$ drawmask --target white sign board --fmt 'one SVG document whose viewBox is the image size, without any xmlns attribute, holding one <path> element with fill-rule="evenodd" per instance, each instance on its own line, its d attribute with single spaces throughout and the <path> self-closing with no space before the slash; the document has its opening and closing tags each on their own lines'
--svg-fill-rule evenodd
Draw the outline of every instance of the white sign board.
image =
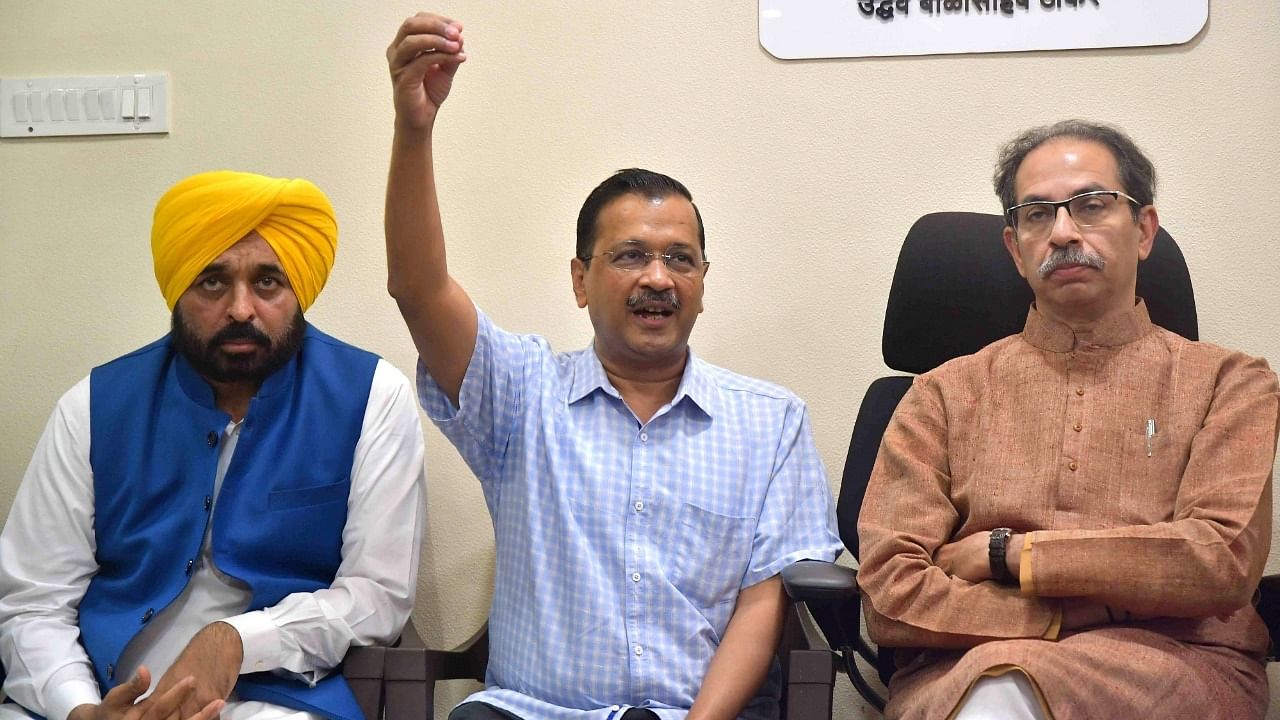
<svg viewBox="0 0 1280 720">
<path fill-rule="evenodd" d="M 771 54 L 782 59 L 970 53 L 1164 45 L 1184 43 L 1193 38 L 1207 23 L 1209 0 L 759 0 L 759 42 Z"/>
</svg>

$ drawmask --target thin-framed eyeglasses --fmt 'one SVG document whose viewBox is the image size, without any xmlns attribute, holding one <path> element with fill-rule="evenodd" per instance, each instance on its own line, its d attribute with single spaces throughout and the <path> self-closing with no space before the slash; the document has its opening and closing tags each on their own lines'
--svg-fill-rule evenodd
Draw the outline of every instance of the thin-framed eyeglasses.
<svg viewBox="0 0 1280 720">
<path fill-rule="evenodd" d="M 1089 228 L 1107 224 L 1116 219 L 1119 210 L 1124 207 L 1121 199 L 1140 208 L 1143 204 L 1124 192 L 1113 190 L 1096 190 L 1081 193 L 1061 201 L 1032 201 L 1011 206 L 1005 210 L 1006 219 L 1018 234 L 1027 239 L 1041 239 L 1050 234 L 1057 219 L 1058 210 L 1065 207 L 1073 222 L 1081 228 Z"/>
<path fill-rule="evenodd" d="M 625 247 L 620 249 L 607 251 L 581 258 L 585 262 L 602 257 L 607 258 L 608 266 L 621 272 L 636 272 L 644 269 L 655 259 L 660 258 L 671 273 L 682 276 L 692 277 L 709 267 L 710 261 L 699 259 L 690 249 L 674 248 L 660 253 L 641 249 L 637 247 Z"/>
</svg>

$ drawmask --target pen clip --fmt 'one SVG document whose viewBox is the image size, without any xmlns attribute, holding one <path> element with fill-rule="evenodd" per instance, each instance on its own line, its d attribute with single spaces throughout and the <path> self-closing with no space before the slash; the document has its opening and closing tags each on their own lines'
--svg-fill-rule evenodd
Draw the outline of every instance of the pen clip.
<svg viewBox="0 0 1280 720">
<path fill-rule="evenodd" d="M 1146 438 L 1146 453 L 1148 458 L 1152 457 L 1152 452 L 1153 438 L 1156 433 L 1156 423 L 1154 418 L 1148 418 L 1146 422 L 1145 434 Z"/>
</svg>

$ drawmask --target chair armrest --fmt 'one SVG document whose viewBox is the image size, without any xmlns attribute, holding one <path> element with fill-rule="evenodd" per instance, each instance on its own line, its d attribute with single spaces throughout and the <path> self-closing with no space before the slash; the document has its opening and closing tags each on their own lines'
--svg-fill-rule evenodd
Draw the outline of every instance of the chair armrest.
<svg viewBox="0 0 1280 720">
<path fill-rule="evenodd" d="M 1270 575 L 1262 578 L 1258 590 L 1258 600 L 1255 608 L 1268 628 L 1270 639 L 1270 645 L 1267 656 L 1268 662 L 1280 659 L 1280 575 Z"/>
<path fill-rule="evenodd" d="M 839 601 L 857 596 L 856 570 L 828 562 L 816 560 L 801 560 L 783 569 L 782 580 L 788 596 L 797 601 L 826 603 Z"/>
<path fill-rule="evenodd" d="M 783 585 L 788 595 L 794 601 L 803 602 L 832 649 L 859 648 L 863 645 L 859 636 L 860 600 L 855 570 L 828 562 L 813 560 L 801 560 L 782 570 Z"/>
<path fill-rule="evenodd" d="M 379 646 L 356 646 L 348 649 L 342 664 L 342 672 L 366 719 L 376 719 L 381 717 L 383 700 L 383 682 L 385 653 L 387 648 Z"/>
<path fill-rule="evenodd" d="M 385 720 L 432 720 L 434 712 L 435 683 L 440 680 L 455 679 L 468 679 L 483 681 L 488 657 L 487 625 L 483 627 L 461 646 L 451 651 L 426 649 L 415 628 L 407 626 L 399 646 L 386 649 L 385 664 Z"/>
</svg>

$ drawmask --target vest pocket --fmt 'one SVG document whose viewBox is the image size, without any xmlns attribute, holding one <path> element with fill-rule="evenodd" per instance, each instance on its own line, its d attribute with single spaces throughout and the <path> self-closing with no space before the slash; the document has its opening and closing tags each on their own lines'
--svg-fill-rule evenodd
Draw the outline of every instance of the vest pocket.
<svg viewBox="0 0 1280 720">
<path fill-rule="evenodd" d="M 292 489 L 271 491 L 268 496 L 268 509 L 272 511 L 285 510 L 313 506 L 341 500 L 345 502 L 349 494 L 349 482 L 344 479 L 335 483 Z"/>
</svg>

